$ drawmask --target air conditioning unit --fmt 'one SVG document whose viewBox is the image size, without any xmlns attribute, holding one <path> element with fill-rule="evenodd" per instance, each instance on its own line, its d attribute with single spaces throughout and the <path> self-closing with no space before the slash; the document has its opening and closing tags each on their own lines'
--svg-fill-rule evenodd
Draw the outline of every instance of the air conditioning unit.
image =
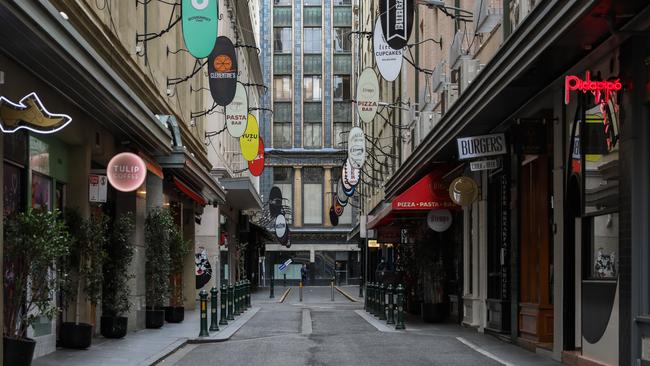
<svg viewBox="0 0 650 366">
<path fill-rule="evenodd" d="M 450 69 L 455 69 L 459 67 L 459 63 L 462 56 L 468 55 L 468 50 L 463 48 L 463 40 L 466 34 L 465 32 L 457 31 L 450 46 L 449 53 L 449 61 Z"/>
<path fill-rule="evenodd" d="M 437 122 L 436 117 L 436 112 L 430 111 L 420 113 L 419 123 L 419 127 L 418 138 L 419 136 L 418 144 L 425 138 L 434 127 Z"/>
<path fill-rule="evenodd" d="M 461 93 L 465 91 L 478 74 L 480 70 L 480 63 L 478 59 L 472 59 L 466 56 L 461 57 L 460 64 L 460 91 Z"/>
<path fill-rule="evenodd" d="M 503 14 L 503 10 L 502 1 L 498 0 L 477 0 L 475 9 L 473 15 L 474 17 L 475 33 L 489 33 L 493 31 L 498 24 L 500 24 Z"/>
<path fill-rule="evenodd" d="M 441 107 L 441 114 L 444 115 L 455 102 L 458 98 L 459 92 L 458 88 L 458 84 L 454 83 L 448 83 L 445 89 L 442 94 Z"/>
<path fill-rule="evenodd" d="M 444 85 L 446 81 L 446 76 L 444 72 L 445 63 L 443 59 L 439 64 L 435 66 L 431 76 L 431 89 L 434 94 L 440 91 Z"/>
</svg>

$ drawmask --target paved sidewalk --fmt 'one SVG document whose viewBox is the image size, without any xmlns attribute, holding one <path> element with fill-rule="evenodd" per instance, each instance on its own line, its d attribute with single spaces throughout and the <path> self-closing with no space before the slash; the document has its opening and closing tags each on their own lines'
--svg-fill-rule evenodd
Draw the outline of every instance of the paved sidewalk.
<svg viewBox="0 0 650 366">
<path fill-rule="evenodd" d="M 86 350 L 57 349 L 57 351 L 34 360 L 32 364 L 34 366 L 141 366 L 149 366 L 164 358 L 189 343 L 221 342 L 227 340 L 261 309 L 255 306 L 258 295 L 253 295 L 251 299 L 253 307 L 237 317 L 226 326 L 220 326 L 220 332 L 211 332 L 210 337 L 198 338 L 200 327 L 200 313 L 198 309 L 193 311 L 186 311 L 184 322 L 176 324 L 166 323 L 161 329 L 145 329 L 128 333 L 126 337 L 121 339 L 108 339 L 98 336 L 94 338 L 92 346 Z"/>
</svg>

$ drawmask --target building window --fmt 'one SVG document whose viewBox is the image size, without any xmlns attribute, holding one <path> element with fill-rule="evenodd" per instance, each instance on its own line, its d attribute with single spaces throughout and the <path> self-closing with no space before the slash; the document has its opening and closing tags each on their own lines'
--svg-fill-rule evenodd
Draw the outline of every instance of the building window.
<svg viewBox="0 0 650 366">
<path fill-rule="evenodd" d="M 303 50 L 305 54 L 310 53 L 321 53 L 322 29 L 320 28 L 304 28 Z"/>
<path fill-rule="evenodd" d="M 3 166 L 4 167 L 3 184 L 4 189 L 3 194 L 4 209 L 3 214 L 6 217 L 14 213 L 24 211 L 24 186 L 23 169 L 22 169 L 16 165 L 5 162 Z"/>
<path fill-rule="evenodd" d="M 274 0 L 274 5 L 290 5 L 292 4 L 292 0 Z"/>
<path fill-rule="evenodd" d="M 52 192 L 52 182 L 50 178 L 46 176 L 36 173 L 32 173 L 32 208 L 37 210 L 50 211 L 51 207 L 52 199 L 51 200 Z"/>
<path fill-rule="evenodd" d="M 351 74 L 352 70 L 352 62 L 351 55 L 347 54 L 334 54 L 334 63 L 333 68 L 334 74 Z"/>
<path fill-rule="evenodd" d="M 303 4 L 306 5 L 321 5 L 322 0 L 303 0 Z"/>
<path fill-rule="evenodd" d="M 305 54 L 303 58 L 303 71 L 305 75 L 316 74 L 322 74 L 322 54 Z"/>
<path fill-rule="evenodd" d="M 292 80 L 290 76 L 274 76 L 274 99 L 280 101 L 284 101 L 291 100 L 292 96 Z"/>
<path fill-rule="evenodd" d="M 350 6 L 338 6 L 333 8 L 333 27 L 351 27 L 352 23 L 352 14 Z"/>
<path fill-rule="evenodd" d="M 322 145 L 322 122 L 304 122 L 303 127 L 303 144 L 304 148 L 320 148 Z"/>
<path fill-rule="evenodd" d="M 303 8 L 304 26 L 313 26 L 317 27 L 321 26 L 322 21 L 321 8 L 320 6 L 307 6 Z"/>
<path fill-rule="evenodd" d="M 339 27 L 334 29 L 334 48 L 335 52 L 351 52 L 351 38 L 350 36 L 351 28 L 347 27 Z"/>
<path fill-rule="evenodd" d="M 275 54 L 273 57 L 273 70 L 274 74 L 279 75 L 279 74 L 286 75 L 292 75 L 292 62 L 290 54 Z"/>
<path fill-rule="evenodd" d="M 275 7 L 273 10 L 273 25 L 276 27 L 290 27 L 292 23 L 292 12 L 291 7 Z"/>
<path fill-rule="evenodd" d="M 277 148 L 288 148 L 292 147 L 292 104 L 289 102 L 276 102 L 273 106 L 274 111 L 273 120 L 273 146 Z"/>
<path fill-rule="evenodd" d="M 352 126 L 352 122 L 334 122 L 333 127 L 334 137 L 333 135 L 334 148 L 341 149 L 347 149 L 348 134 Z"/>
<path fill-rule="evenodd" d="M 311 76 L 305 76 L 303 80 L 304 86 L 304 101 L 319 101 L 322 99 L 321 78 L 322 77 L 313 75 Z"/>
<path fill-rule="evenodd" d="M 303 190 L 303 224 L 323 224 L 323 172 L 322 168 L 310 167 L 305 167 L 302 172 Z"/>
<path fill-rule="evenodd" d="M 334 0 L 333 3 L 333 5 L 351 5 L 351 0 Z"/>
<path fill-rule="evenodd" d="M 347 101 L 351 100 L 351 84 L 349 75 L 345 75 L 341 76 L 336 74 L 333 79 L 333 96 L 334 100 L 339 101 Z"/>
<path fill-rule="evenodd" d="M 283 27 L 279 28 L 274 28 L 274 53 L 291 53 L 292 47 L 292 37 L 291 33 L 292 29 L 287 27 Z"/>
<path fill-rule="evenodd" d="M 278 187 L 282 193 L 283 201 L 283 205 L 285 214 L 288 214 L 289 212 L 293 212 L 292 206 L 293 188 L 293 172 L 291 167 L 273 167 L 273 185 Z"/>
</svg>

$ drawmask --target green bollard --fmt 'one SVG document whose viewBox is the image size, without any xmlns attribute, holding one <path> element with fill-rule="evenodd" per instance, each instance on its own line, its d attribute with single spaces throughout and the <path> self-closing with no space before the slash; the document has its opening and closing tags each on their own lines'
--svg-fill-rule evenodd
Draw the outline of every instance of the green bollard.
<svg viewBox="0 0 650 366">
<path fill-rule="evenodd" d="M 387 307 L 387 319 L 386 323 L 387 325 L 391 325 L 395 324 L 394 313 L 394 295 L 393 288 L 392 284 L 389 284 L 386 289 L 387 293 L 387 297 L 388 299 L 386 307 Z"/>
<path fill-rule="evenodd" d="M 244 313 L 246 310 L 246 305 L 244 300 L 245 298 L 245 289 L 246 285 L 245 284 L 245 280 L 242 280 L 240 283 L 240 297 L 239 295 L 240 301 L 240 314 Z"/>
<path fill-rule="evenodd" d="M 378 284 L 377 282 L 373 282 L 373 301 L 372 314 L 375 316 L 379 315 L 378 314 Z"/>
<path fill-rule="evenodd" d="M 368 282 L 365 282 L 364 284 L 365 288 L 365 292 L 366 296 L 364 298 L 364 310 L 367 311 L 368 311 Z"/>
<path fill-rule="evenodd" d="M 200 299 L 200 332 L 199 337 L 205 337 L 209 336 L 207 322 L 207 300 L 208 294 L 205 290 L 201 290 L 200 295 L 199 293 Z"/>
<path fill-rule="evenodd" d="M 381 320 L 386 320 L 386 309 L 385 302 L 386 304 L 385 297 L 385 287 L 383 283 L 381 283 L 379 289 L 379 310 L 378 319 Z"/>
<path fill-rule="evenodd" d="M 373 282 L 371 282 L 369 286 L 370 288 L 369 310 L 369 313 L 373 315 L 375 314 L 375 283 Z"/>
<path fill-rule="evenodd" d="M 219 325 L 227 325 L 228 323 L 226 318 L 227 316 L 227 306 L 228 294 L 227 296 L 228 290 L 226 284 L 222 284 L 221 287 L 221 296 L 220 307 L 221 311 Z"/>
<path fill-rule="evenodd" d="M 241 288 L 240 283 L 238 280 L 234 285 L 234 314 L 235 316 L 239 316 L 241 314 L 240 309 L 240 292 Z"/>
<path fill-rule="evenodd" d="M 234 287 L 231 283 L 228 287 L 228 297 L 227 295 L 228 301 L 228 305 L 227 303 L 228 309 L 227 320 L 234 320 Z"/>
<path fill-rule="evenodd" d="M 397 305 L 397 317 L 395 329 L 396 329 L 400 330 L 405 329 L 404 318 L 403 306 L 404 298 L 404 287 L 400 284 L 399 283 L 396 289 L 397 297 L 396 307 Z"/>
<path fill-rule="evenodd" d="M 247 304 L 248 308 L 250 308 L 252 307 L 251 298 L 251 294 L 252 286 L 250 280 L 247 280 Z"/>
<path fill-rule="evenodd" d="M 217 288 L 213 286 L 210 292 L 211 296 L 211 324 L 209 330 L 210 331 L 219 331 L 218 321 L 219 323 L 218 314 L 218 292 Z"/>
</svg>

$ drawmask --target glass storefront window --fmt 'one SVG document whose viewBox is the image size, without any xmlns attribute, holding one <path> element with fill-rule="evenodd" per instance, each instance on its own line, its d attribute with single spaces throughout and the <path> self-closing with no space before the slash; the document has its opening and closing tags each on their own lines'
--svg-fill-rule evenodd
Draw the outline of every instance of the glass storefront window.
<svg viewBox="0 0 650 366">
<path fill-rule="evenodd" d="M 598 215 L 585 218 L 584 223 L 586 227 L 583 231 L 590 254 L 588 261 L 585 265 L 588 270 L 587 276 L 592 279 L 615 279 L 618 274 L 618 246 L 619 224 L 619 217 L 618 213 L 609 213 L 611 214 Z"/>
<path fill-rule="evenodd" d="M 24 208 L 24 186 L 23 169 L 15 165 L 7 163 L 4 163 L 3 188 L 3 197 L 4 209 L 3 214 L 5 217 L 14 213 L 22 211 Z"/>
<path fill-rule="evenodd" d="M 51 210 L 52 195 L 52 184 L 51 179 L 43 175 L 36 173 L 32 173 L 32 208 L 40 210 Z"/>
</svg>

